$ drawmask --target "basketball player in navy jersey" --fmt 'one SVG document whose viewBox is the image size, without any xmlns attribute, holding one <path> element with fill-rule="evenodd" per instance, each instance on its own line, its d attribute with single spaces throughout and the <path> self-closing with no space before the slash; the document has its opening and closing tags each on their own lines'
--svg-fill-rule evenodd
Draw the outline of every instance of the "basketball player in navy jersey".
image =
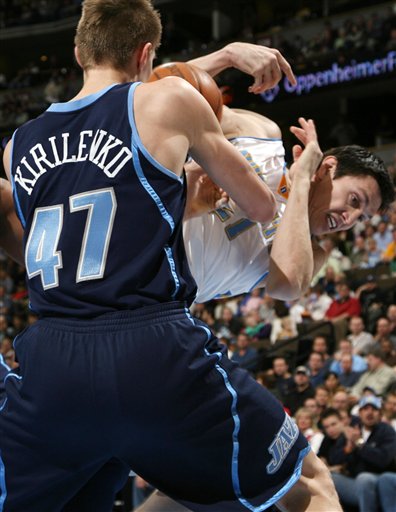
<svg viewBox="0 0 396 512">
<path fill-rule="evenodd" d="M 129 467 L 190 510 L 210 511 L 264 510 L 276 502 L 293 503 L 293 510 L 341 510 L 327 470 L 310 451 L 306 441 L 277 401 L 245 372 L 231 364 L 218 341 L 204 324 L 193 319 L 187 309 L 195 295 L 195 283 L 189 272 L 181 234 L 185 197 L 183 166 L 188 152 L 249 216 L 259 222 L 269 222 L 275 213 L 275 199 L 270 189 L 251 172 L 249 164 L 224 137 L 210 107 L 193 88 L 180 79 L 170 78 L 151 84 L 138 84 L 149 76 L 161 29 L 159 17 L 147 0 L 86 0 L 76 34 L 76 56 L 84 71 L 84 87 L 71 102 L 51 105 L 40 117 L 18 128 L 5 152 L 5 166 L 12 182 L 15 206 L 24 231 L 24 252 L 31 305 L 41 318 L 14 341 L 20 369 L 9 373 L 6 382 L 7 398 L 0 412 L 0 511 L 110 511 L 116 491 L 125 483 Z M 299 161 L 315 170 L 321 158 L 312 130 Z"/>
</svg>

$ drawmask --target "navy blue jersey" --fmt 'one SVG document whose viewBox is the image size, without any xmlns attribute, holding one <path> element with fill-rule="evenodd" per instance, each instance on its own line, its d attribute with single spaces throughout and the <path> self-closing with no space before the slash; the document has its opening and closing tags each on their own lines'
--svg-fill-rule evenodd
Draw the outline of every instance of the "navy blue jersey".
<svg viewBox="0 0 396 512">
<path fill-rule="evenodd" d="M 181 228 L 185 202 L 185 178 L 180 178 L 153 159 L 142 144 L 135 125 L 133 110 L 135 84 L 114 85 L 80 100 L 52 105 L 42 115 L 19 128 L 13 136 L 11 171 L 15 202 L 18 215 L 25 229 L 24 246 L 31 308 L 40 315 L 64 315 L 91 317 L 114 310 L 129 309 L 175 300 L 191 302 L 195 294 L 195 283 L 190 273 L 184 251 Z"/>
</svg>

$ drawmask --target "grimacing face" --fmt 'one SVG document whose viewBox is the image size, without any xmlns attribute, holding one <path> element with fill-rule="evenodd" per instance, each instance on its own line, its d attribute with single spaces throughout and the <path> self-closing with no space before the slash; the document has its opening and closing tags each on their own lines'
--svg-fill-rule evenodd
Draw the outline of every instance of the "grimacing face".
<svg viewBox="0 0 396 512">
<path fill-rule="evenodd" d="M 370 219 L 379 209 L 381 204 L 381 197 L 379 187 L 375 179 L 371 176 L 343 176 L 333 180 L 336 167 L 337 160 L 331 156 L 325 158 L 321 166 L 315 175 L 311 184 L 309 204 L 309 220 L 311 233 L 316 236 L 350 229 L 360 220 Z"/>
</svg>

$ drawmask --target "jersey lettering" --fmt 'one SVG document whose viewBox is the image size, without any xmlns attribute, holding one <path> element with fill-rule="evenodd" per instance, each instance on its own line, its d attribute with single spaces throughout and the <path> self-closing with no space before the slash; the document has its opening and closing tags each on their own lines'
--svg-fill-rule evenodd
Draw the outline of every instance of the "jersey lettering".
<svg viewBox="0 0 396 512">
<path fill-rule="evenodd" d="M 294 421 L 286 413 L 285 419 L 280 429 L 276 435 L 274 440 L 268 450 L 273 457 L 266 469 L 269 474 L 273 474 L 277 472 L 297 439 L 299 434 L 299 431 Z"/>
<path fill-rule="evenodd" d="M 128 161 L 132 159 L 132 152 L 120 139 L 104 130 L 98 130 L 94 133 L 90 130 L 82 130 L 78 136 L 78 141 L 73 141 L 77 154 L 70 154 L 70 133 L 62 133 L 60 144 L 63 150 L 59 151 L 56 136 L 49 137 L 47 145 L 37 144 L 29 150 L 29 154 L 22 157 L 15 170 L 15 180 L 30 196 L 38 179 L 49 170 L 66 163 L 82 162 L 88 160 L 98 166 L 108 177 L 113 178 L 119 173 Z"/>
<path fill-rule="evenodd" d="M 108 188 L 74 195 L 69 198 L 70 213 L 86 209 L 88 211 L 78 266 L 76 274 L 76 282 L 103 278 L 105 269 L 108 249 L 112 231 L 117 204 L 113 188 Z M 25 257 L 27 272 L 29 279 L 40 274 L 43 290 L 59 286 L 58 270 L 62 268 L 62 254 L 57 248 L 63 225 L 63 204 L 49 207 L 36 208 L 25 251 Z"/>
</svg>

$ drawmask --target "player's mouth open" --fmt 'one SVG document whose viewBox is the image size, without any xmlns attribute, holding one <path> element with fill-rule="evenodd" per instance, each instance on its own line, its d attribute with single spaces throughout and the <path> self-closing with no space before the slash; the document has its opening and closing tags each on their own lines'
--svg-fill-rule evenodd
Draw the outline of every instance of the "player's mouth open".
<svg viewBox="0 0 396 512">
<path fill-rule="evenodd" d="M 337 228 L 337 223 L 333 217 L 329 214 L 328 213 L 327 218 L 328 226 L 330 230 L 333 230 Z"/>
</svg>

